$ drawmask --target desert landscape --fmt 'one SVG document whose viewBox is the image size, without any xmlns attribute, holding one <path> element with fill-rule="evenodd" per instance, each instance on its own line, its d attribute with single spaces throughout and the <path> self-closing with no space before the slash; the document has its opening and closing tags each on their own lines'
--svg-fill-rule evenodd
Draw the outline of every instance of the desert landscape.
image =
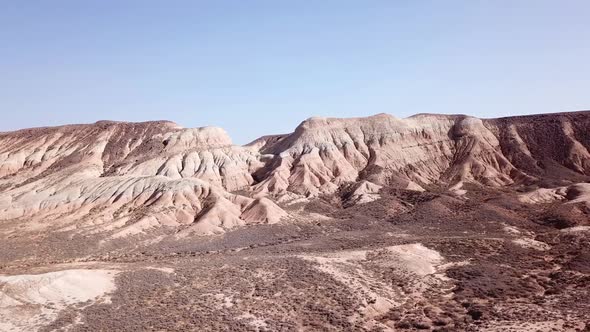
<svg viewBox="0 0 590 332">
<path fill-rule="evenodd" d="M 189 129 L 167 121 L 137 123 L 102 121 L 91 124 L 36 128 L 0 133 L 0 331 L 536 331 L 590 331 L 590 111 L 483 119 L 462 115 L 419 114 L 402 119 L 385 113 L 363 118 L 311 118 L 302 122 L 292 133 L 264 136 L 247 145 L 235 145 L 224 129 L 213 127 Z"/>
</svg>

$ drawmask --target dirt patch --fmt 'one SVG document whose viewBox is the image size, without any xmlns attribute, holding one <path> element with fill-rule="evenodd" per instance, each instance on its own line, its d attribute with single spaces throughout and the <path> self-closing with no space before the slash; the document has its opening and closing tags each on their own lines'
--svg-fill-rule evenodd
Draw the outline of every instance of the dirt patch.
<svg viewBox="0 0 590 332">
<path fill-rule="evenodd" d="M 71 306 L 80 305 L 87 305 L 98 302 L 108 303 L 110 300 L 107 294 L 115 290 L 114 278 L 117 272 L 105 270 L 66 270 L 36 275 L 26 275 L 0 276 L 0 329 L 4 331 L 13 331 L 34 330 L 49 324 L 57 318 L 60 312 Z"/>
</svg>

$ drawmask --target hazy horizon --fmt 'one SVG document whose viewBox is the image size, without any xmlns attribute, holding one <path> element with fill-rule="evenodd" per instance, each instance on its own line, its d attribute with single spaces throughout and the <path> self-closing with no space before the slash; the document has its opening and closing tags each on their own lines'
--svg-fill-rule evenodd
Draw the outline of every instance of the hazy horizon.
<svg viewBox="0 0 590 332">
<path fill-rule="evenodd" d="M 244 144 L 262 135 L 290 133 L 301 121 L 312 116 L 349 117 L 388 113 L 401 118 L 418 113 L 459 113 L 488 118 L 516 115 L 576 111 L 590 108 L 586 87 L 590 86 L 590 66 L 585 64 L 590 55 L 590 26 L 584 22 L 590 4 L 583 1 L 557 3 L 553 1 L 489 2 L 480 1 L 418 2 L 386 1 L 325 1 L 320 3 L 257 1 L 246 2 L 130 1 L 115 4 L 96 1 L 78 2 L 70 0 L 57 2 L 0 4 L 0 52 L 0 111 L 3 116 L 0 131 L 78 123 L 91 123 L 101 120 L 129 121 L 169 120 L 185 127 L 220 126 L 228 132 L 236 144 Z"/>
</svg>

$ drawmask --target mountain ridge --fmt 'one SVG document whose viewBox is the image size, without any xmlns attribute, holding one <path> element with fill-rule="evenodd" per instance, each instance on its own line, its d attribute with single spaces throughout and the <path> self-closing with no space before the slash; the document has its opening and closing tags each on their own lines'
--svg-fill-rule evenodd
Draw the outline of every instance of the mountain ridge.
<svg viewBox="0 0 590 332">
<path fill-rule="evenodd" d="M 590 177 L 590 112 L 573 112 L 490 119 L 480 119 L 466 115 L 419 114 L 402 119 L 383 113 L 368 117 L 347 119 L 316 117 L 305 120 L 290 134 L 264 136 L 244 146 L 234 145 L 226 131 L 217 127 L 183 128 L 170 121 L 153 121 L 137 123 L 101 121 L 88 125 L 73 125 L 27 129 L 0 134 L 0 220 L 24 221 L 27 217 L 38 221 L 40 228 L 84 228 L 77 224 L 83 219 L 103 220 L 87 226 L 85 231 L 114 234 L 141 234 L 160 228 L 183 234 L 212 234 L 248 224 L 278 222 L 290 216 L 277 203 L 337 194 L 342 187 L 355 182 L 354 201 L 365 202 L 376 197 L 383 186 L 421 192 L 433 186 L 459 193 L 464 183 L 496 187 L 509 186 L 525 187 L 546 181 L 561 186 L 587 181 Z"/>
</svg>

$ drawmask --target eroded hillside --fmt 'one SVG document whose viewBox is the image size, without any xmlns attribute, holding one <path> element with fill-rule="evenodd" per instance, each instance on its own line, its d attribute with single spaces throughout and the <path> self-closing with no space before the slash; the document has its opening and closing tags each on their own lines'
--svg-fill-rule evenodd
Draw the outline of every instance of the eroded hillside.
<svg viewBox="0 0 590 332">
<path fill-rule="evenodd" d="M 99 330 L 396 331 L 419 330 L 446 331 L 580 331 L 587 327 L 588 307 L 590 208 L 590 111 L 493 119 L 482 119 L 461 115 L 420 114 L 402 120 L 386 114 L 352 119 L 310 118 L 289 134 L 265 136 L 245 146 L 234 145 L 224 129 L 211 127 L 186 129 L 170 122 L 123 123 L 103 121 L 94 124 L 30 129 L 0 134 L 0 274 L 0 331 L 72 329 L 82 331 Z M 96 288 L 85 288 L 85 279 L 96 281 Z"/>
</svg>

